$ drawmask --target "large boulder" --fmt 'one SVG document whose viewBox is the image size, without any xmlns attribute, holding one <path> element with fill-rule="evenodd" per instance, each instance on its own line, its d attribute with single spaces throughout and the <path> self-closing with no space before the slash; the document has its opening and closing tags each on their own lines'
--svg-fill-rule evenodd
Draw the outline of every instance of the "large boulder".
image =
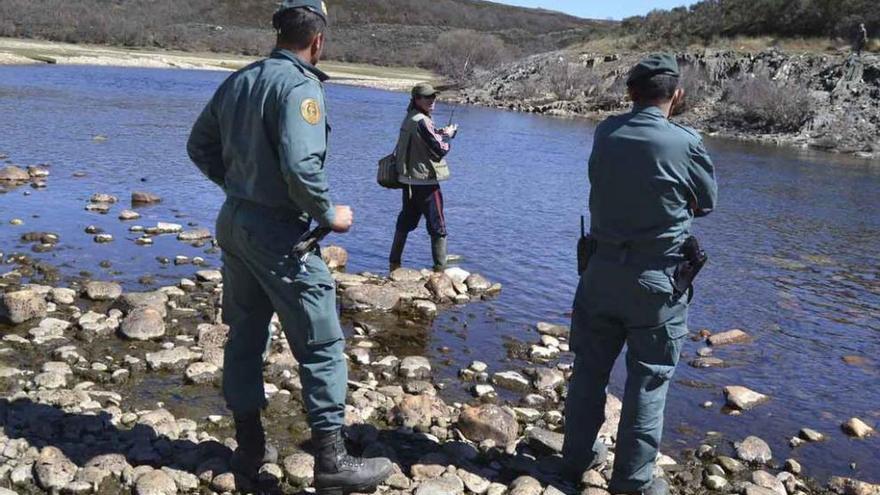
<svg viewBox="0 0 880 495">
<path fill-rule="evenodd" d="M 851 436 L 858 438 L 864 438 L 873 434 L 875 430 L 869 425 L 860 419 L 855 417 L 851 418 L 841 425 L 844 432 Z"/>
<path fill-rule="evenodd" d="M 164 336 L 166 329 L 165 322 L 160 312 L 151 308 L 141 308 L 133 311 L 124 319 L 121 325 L 120 330 L 123 336 L 133 340 L 145 341 L 150 340 Z"/>
<path fill-rule="evenodd" d="M 32 319 L 45 317 L 47 313 L 47 303 L 44 295 L 32 290 L 19 290 L 21 291 L 10 292 L 0 295 L 0 321 L 4 321 L 12 324 L 19 324 Z"/>
<path fill-rule="evenodd" d="M 351 286 L 344 290 L 342 295 L 341 302 L 343 310 L 360 312 L 365 311 L 391 311 L 397 308 L 400 301 L 400 293 L 392 287 L 388 286 L 368 285 Z"/>
<path fill-rule="evenodd" d="M 486 404 L 476 407 L 465 407 L 459 418 L 458 425 L 459 430 L 470 440 L 477 443 L 492 439 L 497 445 L 504 446 L 512 445 L 516 441 L 519 431 L 519 426 L 515 414 L 512 412 L 493 404 Z"/>
</svg>

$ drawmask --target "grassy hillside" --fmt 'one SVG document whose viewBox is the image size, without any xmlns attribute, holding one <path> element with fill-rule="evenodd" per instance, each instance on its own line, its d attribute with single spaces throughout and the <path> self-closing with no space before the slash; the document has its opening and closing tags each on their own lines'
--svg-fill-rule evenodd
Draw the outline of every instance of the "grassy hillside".
<svg viewBox="0 0 880 495">
<path fill-rule="evenodd" d="M 0 4 L 0 36 L 34 38 L 79 43 L 88 43 L 258 55 L 267 51 L 274 40 L 269 22 L 276 3 L 263 0 L 3 0 Z M 492 37 L 492 42 L 500 41 L 504 57 L 513 57 L 562 47 L 608 29 L 609 23 L 585 20 L 555 12 L 514 7 L 478 0 L 327 0 L 332 26 L 328 55 L 332 59 L 388 65 L 430 65 L 435 42 L 445 33 L 466 31 Z"/>
<path fill-rule="evenodd" d="M 619 27 L 620 32 L 636 36 L 639 43 L 648 44 L 663 44 L 680 47 L 694 43 L 712 44 L 721 40 L 739 37 L 773 37 L 782 39 L 803 38 L 839 38 L 850 40 L 854 38 L 859 23 L 865 23 L 869 33 L 875 36 L 880 28 L 880 11 L 875 0 L 704 0 L 687 8 L 683 7 L 665 11 L 654 11 L 645 16 L 632 17 L 624 20 Z"/>
</svg>

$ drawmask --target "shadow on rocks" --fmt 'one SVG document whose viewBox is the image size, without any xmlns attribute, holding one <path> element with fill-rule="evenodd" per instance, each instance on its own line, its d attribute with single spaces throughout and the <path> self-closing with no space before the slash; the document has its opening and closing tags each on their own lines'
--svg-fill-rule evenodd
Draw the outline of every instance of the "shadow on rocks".
<svg viewBox="0 0 880 495">
<path fill-rule="evenodd" d="M 211 440 L 197 443 L 160 434 L 153 427 L 138 423 L 129 429 L 119 428 L 112 423 L 110 414 L 101 410 L 94 415 L 69 413 L 52 406 L 36 403 L 26 399 L 16 400 L 0 399 L 0 426 L 10 440 L 22 439 L 41 453 L 31 462 L 64 465 L 71 469 L 70 462 L 76 465 L 77 481 L 84 480 L 100 485 L 110 477 L 134 485 L 139 476 L 155 469 L 163 469 L 176 484 L 206 484 L 221 490 L 224 484 L 238 491 L 273 493 L 280 491 L 280 480 L 270 477 L 251 480 L 231 471 L 228 462 L 233 450 L 220 442 Z M 48 455 L 46 447 L 55 447 L 62 455 Z M 37 483 L 41 481 L 37 472 Z"/>
</svg>

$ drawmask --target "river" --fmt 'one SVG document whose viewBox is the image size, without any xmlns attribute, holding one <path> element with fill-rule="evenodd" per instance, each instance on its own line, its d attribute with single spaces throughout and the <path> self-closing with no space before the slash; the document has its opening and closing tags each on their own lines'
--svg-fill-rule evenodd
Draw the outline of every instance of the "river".
<svg viewBox="0 0 880 495">
<path fill-rule="evenodd" d="M 716 212 L 695 226 L 712 259 L 700 279 L 691 318 L 692 331 L 742 328 L 754 337 L 753 343 L 720 348 L 714 353 L 727 363 L 723 368 L 696 369 L 686 365 L 702 344 L 689 341 L 669 395 L 664 449 L 670 453 L 698 445 L 708 431 L 719 431 L 732 441 L 755 433 L 770 443 L 776 459 L 797 458 L 810 476 L 844 475 L 880 483 L 880 439 L 852 440 L 841 431 L 840 424 L 854 415 L 876 425 L 880 418 L 880 164 L 804 151 L 709 139 L 707 143 L 717 165 L 721 201 Z M 0 195 L 0 252 L 30 251 L 18 238 L 27 231 L 52 231 L 62 236 L 55 251 L 33 256 L 61 267 L 68 277 L 88 272 L 96 278 L 122 281 L 130 290 L 143 289 L 137 279 L 148 274 L 164 285 L 193 274 L 193 266 L 160 265 L 157 256 L 200 255 L 217 267 L 220 257 L 163 237 L 150 247 L 136 246 L 126 224 L 115 219 L 123 204 L 104 216 L 83 211 L 89 197 L 96 192 L 115 194 L 126 202 L 132 190 L 147 190 L 164 197 L 160 205 L 140 210 L 142 226 L 168 220 L 211 227 L 223 195 L 187 160 L 185 142 L 192 121 L 226 74 L 220 72 L 49 66 L 0 68 L 0 151 L 17 164 L 49 163 L 51 172 L 46 189 L 21 188 Z M 491 371 L 526 368 L 528 364 L 508 356 L 510 343 L 536 341 L 534 326 L 539 320 L 566 324 L 576 283 L 574 247 L 588 195 L 586 167 L 594 124 L 471 107 L 459 107 L 454 117 L 461 127 L 450 157 L 453 179 L 444 186 L 451 251 L 463 256 L 462 265 L 505 285 L 500 297 L 443 313 L 424 337 L 405 346 L 434 358 L 449 397 L 466 398 L 466 386 L 454 377 L 476 357 L 489 363 Z M 350 234 L 331 238 L 351 253 L 350 271 L 384 271 L 400 194 L 375 185 L 375 162 L 392 148 L 407 102 L 406 94 L 332 85 L 326 91 L 332 130 L 328 168 L 335 201 L 353 206 L 357 223 Z M 723 413 L 721 388 L 740 384 L 771 396 L 771 401 L 736 417 Z M 405 255 L 406 265 L 421 267 L 431 263 L 428 237 L 421 229 L 412 236 Z M 818 429 L 830 439 L 791 450 L 787 442 L 803 427 Z M 117 238 L 112 244 L 96 245 L 83 229 L 93 223 Z M 610 391 L 621 393 L 623 369 L 617 366 Z M 445 123 L 451 107 L 439 105 L 437 119 Z M 9 225 L 12 218 L 23 219 L 25 226 Z"/>
</svg>

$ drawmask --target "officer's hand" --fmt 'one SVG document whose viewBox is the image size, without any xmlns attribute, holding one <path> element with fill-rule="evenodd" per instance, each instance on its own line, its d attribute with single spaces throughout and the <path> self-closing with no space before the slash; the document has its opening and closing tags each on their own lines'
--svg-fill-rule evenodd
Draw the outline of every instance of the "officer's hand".
<svg viewBox="0 0 880 495">
<path fill-rule="evenodd" d="M 337 205 L 335 208 L 335 215 L 334 220 L 330 227 L 335 233 L 344 233 L 349 231 L 353 223 L 353 212 L 349 206 Z"/>
</svg>

